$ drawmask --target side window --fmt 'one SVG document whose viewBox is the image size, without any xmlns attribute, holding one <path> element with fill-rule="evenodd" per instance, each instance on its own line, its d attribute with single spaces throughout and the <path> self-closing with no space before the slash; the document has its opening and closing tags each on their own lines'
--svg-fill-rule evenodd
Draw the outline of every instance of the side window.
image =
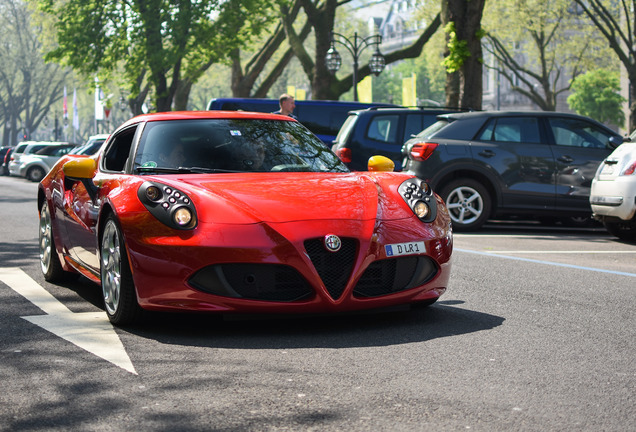
<svg viewBox="0 0 636 432">
<path fill-rule="evenodd" d="M 399 115 L 378 115 L 373 118 L 370 123 L 367 132 L 367 137 L 374 140 L 386 143 L 396 143 L 397 130 L 399 119 Z"/>
<path fill-rule="evenodd" d="M 524 143 L 540 143 L 540 137 L 538 121 L 535 117 L 503 117 L 501 118 L 493 118 L 478 137 L 479 140 L 487 141 Z"/>
<path fill-rule="evenodd" d="M 131 149 L 137 126 L 134 126 L 123 131 L 113 138 L 105 152 L 103 159 L 103 168 L 107 171 L 123 172 L 127 161 L 129 157 Z"/>
<path fill-rule="evenodd" d="M 592 148 L 608 148 L 609 139 L 612 135 L 601 129 L 595 125 L 586 121 L 580 119 L 562 118 L 549 118 L 550 127 L 557 145 Z"/>
<path fill-rule="evenodd" d="M 407 114 L 406 119 L 404 137 L 405 141 L 409 139 L 413 136 L 419 134 L 425 128 L 422 122 L 424 116 L 417 114 Z"/>
</svg>

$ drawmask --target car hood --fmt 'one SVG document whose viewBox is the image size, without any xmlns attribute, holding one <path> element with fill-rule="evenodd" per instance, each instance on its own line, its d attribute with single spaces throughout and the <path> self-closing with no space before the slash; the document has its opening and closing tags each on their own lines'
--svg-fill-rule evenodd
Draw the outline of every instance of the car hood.
<svg viewBox="0 0 636 432">
<path fill-rule="evenodd" d="M 319 220 L 370 220 L 374 219 L 391 220 L 413 217 L 413 213 L 397 192 L 399 184 L 412 176 L 396 173 L 261 173 L 246 174 L 227 174 L 178 176 L 170 185 L 188 194 L 195 204 L 199 220 L 205 222 L 236 224 L 264 222 L 273 223 Z M 167 184 L 165 177 L 157 180 Z"/>
</svg>

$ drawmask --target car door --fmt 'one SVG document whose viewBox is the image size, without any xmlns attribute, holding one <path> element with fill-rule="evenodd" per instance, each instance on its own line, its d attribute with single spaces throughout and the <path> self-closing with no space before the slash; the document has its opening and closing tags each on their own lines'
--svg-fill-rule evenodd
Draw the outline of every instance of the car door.
<svg viewBox="0 0 636 432">
<path fill-rule="evenodd" d="M 98 219 L 102 204 L 102 199 L 109 188 L 118 183 L 117 179 L 123 175 L 131 150 L 136 128 L 132 127 L 125 130 L 114 136 L 103 154 L 97 174 L 94 179 L 74 182 L 71 188 L 67 190 L 64 198 L 67 224 L 67 232 L 72 244 L 70 252 L 74 259 L 98 275 L 100 270 L 99 253 L 99 242 L 97 230 Z"/>
<path fill-rule="evenodd" d="M 556 173 L 555 177 L 556 189 L 556 210 L 590 212 L 589 199 L 592 180 L 600 163 L 613 151 L 610 145 L 610 137 L 615 136 L 614 133 L 582 118 L 562 117 L 546 117 L 552 142 L 551 148 L 556 162 Z"/>
<path fill-rule="evenodd" d="M 473 160 L 490 171 L 494 171 L 501 190 L 501 208 L 524 210 L 538 209 L 542 210 L 555 208 L 555 188 L 553 180 L 555 165 L 552 152 L 536 117 L 529 116 L 493 116 L 471 144 Z"/>
</svg>

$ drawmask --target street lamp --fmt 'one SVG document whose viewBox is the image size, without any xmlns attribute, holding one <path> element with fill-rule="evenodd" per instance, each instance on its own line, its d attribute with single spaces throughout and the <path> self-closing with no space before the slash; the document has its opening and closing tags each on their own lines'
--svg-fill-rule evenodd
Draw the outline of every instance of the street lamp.
<svg viewBox="0 0 636 432">
<path fill-rule="evenodd" d="M 327 68 L 333 75 L 338 71 L 342 63 L 342 59 L 335 47 L 336 42 L 342 45 L 349 51 L 353 58 L 353 93 L 354 101 L 358 101 L 357 86 L 358 62 L 359 57 L 363 50 L 370 46 L 375 46 L 376 50 L 369 62 L 370 71 L 377 76 L 383 71 L 385 64 L 385 59 L 378 49 L 382 41 L 382 36 L 378 34 L 363 38 L 359 37 L 357 33 L 354 33 L 353 42 L 344 36 L 335 32 L 331 33 L 330 47 L 325 58 Z"/>
</svg>

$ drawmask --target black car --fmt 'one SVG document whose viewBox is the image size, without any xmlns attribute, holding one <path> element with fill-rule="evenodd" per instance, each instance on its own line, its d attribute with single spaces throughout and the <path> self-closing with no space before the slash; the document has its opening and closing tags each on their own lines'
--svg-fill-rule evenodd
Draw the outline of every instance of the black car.
<svg viewBox="0 0 636 432">
<path fill-rule="evenodd" d="M 437 122 L 407 142 L 402 149 L 406 170 L 429 182 L 447 203 L 454 229 L 458 231 L 478 230 L 489 218 L 511 215 L 519 215 L 537 220 L 559 219 L 573 223 L 587 221 L 591 215 L 589 200 L 591 183 L 598 166 L 623 140 L 621 136 L 604 125 L 586 117 L 572 114 L 549 112 L 508 112 L 498 111 L 448 114 L 440 116 Z"/>
<path fill-rule="evenodd" d="M 421 107 L 417 109 L 405 108 L 373 108 L 362 110 L 351 111 L 333 143 L 332 149 L 351 170 L 359 171 L 367 169 L 368 159 L 374 155 L 383 155 L 393 160 L 397 171 L 402 170 L 402 146 L 409 138 L 425 129 L 436 121 L 438 115 L 458 111 L 453 109 Z"/>
</svg>

